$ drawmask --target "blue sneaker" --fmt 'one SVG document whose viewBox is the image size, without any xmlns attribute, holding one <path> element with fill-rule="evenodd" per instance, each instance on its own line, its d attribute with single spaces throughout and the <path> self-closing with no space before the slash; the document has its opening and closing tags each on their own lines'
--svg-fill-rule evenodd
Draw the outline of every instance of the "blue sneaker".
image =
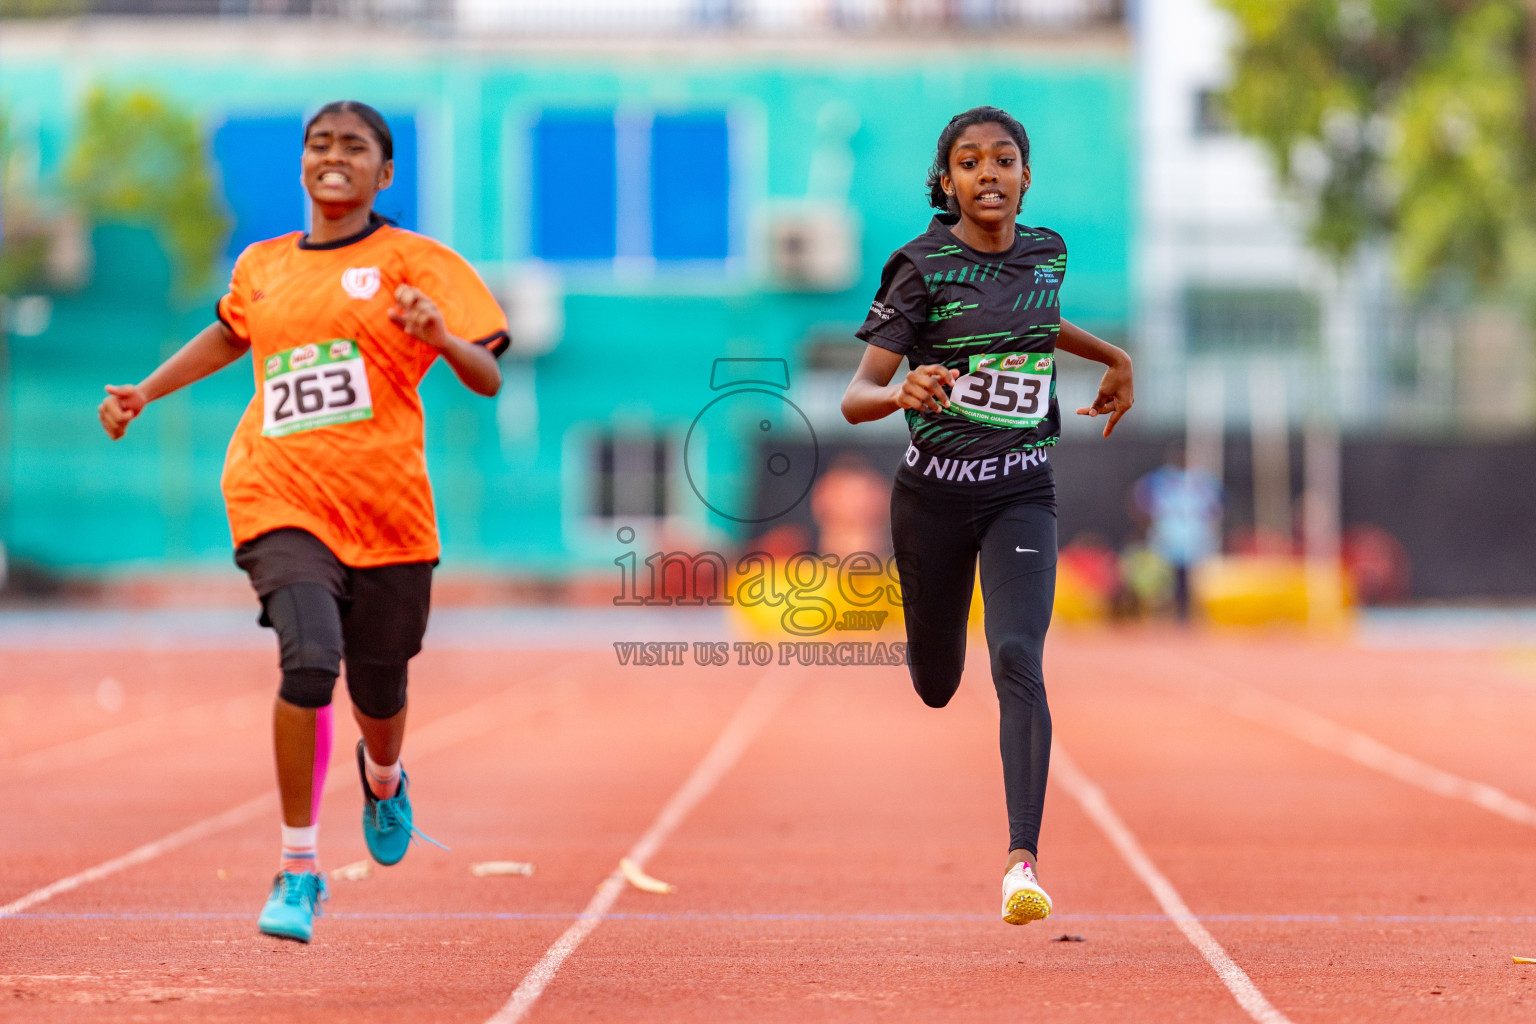
<svg viewBox="0 0 1536 1024">
<path fill-rule="evenodd" d="M 376 798 L 369 787 L 364 759 L 365 743 L 359 739 L 357 747 L 357 759 L 365 802 L 363 813 L 363 828 L 366 845 L 373 859 L 382 865 L 393 865 L 403 859 L 413 838 L 420 838 L 447 851 L 447 847 L 416 829 L 413 822 L 412 808 L 408 793 L 409 784 L 408 777 L 402 769 L 399 787 L 395 796 L 385 799 Z"/>
<path fill-rule="evenodd" d="M 311 939 L 314 917 L 321 913 L 320 903 L 329 898 L 324 876 L 309 872 L 293 873 L 284 871 L 275 876 L 272 892 L 259 917 L 258 926 L 261 933 L 308 943 Z"/>
</svg>

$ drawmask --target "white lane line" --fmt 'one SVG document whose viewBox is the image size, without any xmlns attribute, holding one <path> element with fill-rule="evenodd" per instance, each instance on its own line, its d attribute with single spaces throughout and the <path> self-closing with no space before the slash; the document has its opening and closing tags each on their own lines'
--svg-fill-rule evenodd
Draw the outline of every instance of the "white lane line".
<svg viewBox="0 0 1536 1024">
<path fill-rule="evenodd" d="M 9 917 L 61 894 L 117 873 L 127 868 L 144 863 L 198 840 L 244 823 L 265 812 L 269 813 L 277 808 L 275 794 L 268 793 L 134 849 L 128 853 L 42 887 L 0 907 L 0 918 Z"/>
<path fill-rule="evenodd" d="M 788 675 L 774 671 L 765 676 L 755 687 L 688 778 L 674 794 L 626 856 L 641 868 L 675 829 L 731 769 L 767 723 L 773 718 L 787 697 L 792 684 Z M 522 1019 L 532 1008 L 562 966 L 607 915 L 627 883 L 617 868 L 605 878 L 577 921 L 564 932 L 530 970 L 500 1010 L 487 1020 L 487 1024 L 514 1024 Z"/>
<path fill-rule="evenodd" d="M 1291 1024 L 1288 1018 L 1275 1009 L 1244 972 L 1191 912 L 1177 891 L 1145 853 L 1134 836 L 1113 809 L 1100 789 L 1088 779 L 1058 742 L 1052 745 L 1051 778 L 1062 785 L 1106 836 L 1138 878 L 1146 885 L 1164 912 L 1202 955 L 1248 1015 L 1259 1024 Z"/>
<path fill-rule="evenodd" d="M 1224 672 L 1194 663 L 1202 670 L 1220 678 L 1221 694 L 1206 692 L 1204 699 L 1248 721 L 1280 732 L 1324 750 L 1338 754 L 1368 768 L 1443 797 L 1463 801 L 1526 826 L 1536 827 L 1536 808 L 1491 785 L 1461 777 L 1396 750 L 1373 737 L 1246 684 L 1227 677 Z"/>
<path fill-rule="evenodd" d="M 0 906 L 0 919 L 12 916 L 56 896 L 149 861 L 204 838 L 238 826 L 277 809 L 276 794 L 269 792 L 143 845 L 123 855 L 41 887 Z M 525 698 L 530 683 L 571 670 L 571 665 L 557 667 L 410 732 L 406 749 L 413 759 L 452 746 L 508 724 L 494 713 L 505 703 L 519 700 L 513 720 L 546 709 L 559 701 L 547 694 L 532 704 Z M 343 769 L 332 772 L 325 788 L 327 794 L 340 787 L 359 784 L 345 769 L 352 761 L 350 746 L 334 754 L 331 767 Z"/>
</svg>

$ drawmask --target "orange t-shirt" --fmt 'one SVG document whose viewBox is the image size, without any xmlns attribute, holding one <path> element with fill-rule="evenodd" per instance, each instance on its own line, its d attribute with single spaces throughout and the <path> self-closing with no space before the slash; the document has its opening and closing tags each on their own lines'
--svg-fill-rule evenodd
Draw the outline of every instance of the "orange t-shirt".
<svg viewBox="0 0 1536 1024">
<path fill-rule="evenodd" d="M 422 403 L 416 388 L 439 352 L 405 333 L 387 318 L 397 286 L 408 283 L 424 292 L 442 311 L 449 333 L 486 346 L 498 357 L 508 344 L 506 317 L 477 273 L 451 249 L 423 236 L 381 223 L 363 237 L 310 247 L 297 232 L 251 245 L 236 261 L 228 294 L 218 302 L 218 316 L 235 335 L 250 342 L 257 390 L 231 440 L 221 481 L 235 545 L 275 529 L 295 526 L 315 534 L 346 565 L 358 568 L 437 559 L 440 548 L 424 452 Z"/>
</svg>

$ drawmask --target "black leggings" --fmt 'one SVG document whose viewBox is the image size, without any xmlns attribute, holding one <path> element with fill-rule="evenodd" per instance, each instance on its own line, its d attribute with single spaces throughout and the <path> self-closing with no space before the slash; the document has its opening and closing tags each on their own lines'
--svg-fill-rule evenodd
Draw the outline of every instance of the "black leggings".
<svg viewBox="0 0 1536 1024">
<path fill-rule="evenodd" d="M 892 534 L 903 594 L 911 676 L 917 692 L 930 707 L 944 707 L 957 691 L 964 664 L 968 619 L 979 553 L 986 633 L 993 680 L 1000 706 L 1000 740 L 1010 831 L 1010 849 L 1037 853 L 1051 744 L 1051 724 L 1042 671 L 1043 646 L 1052 613 L 1057 555 L 1056 509 L 1053 474 L 1042 453 L 1031 453 L 1030 464 L 1007 476 L 997 476 L 998 459 L 991 460 L 991 474 L 967 473 L 959 477 L 983 476 L 982 482 L 949 482 L 954 468 L 912 450 L 897 474 L 892 495 Z"/>
</svg>

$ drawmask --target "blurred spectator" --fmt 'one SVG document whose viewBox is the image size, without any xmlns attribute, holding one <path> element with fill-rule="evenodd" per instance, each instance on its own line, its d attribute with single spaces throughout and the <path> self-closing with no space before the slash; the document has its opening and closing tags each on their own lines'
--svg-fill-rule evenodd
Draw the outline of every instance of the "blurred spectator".
<svg viewBox="0 0 1536 1024">
<path fill-rule="evenodd" d="M 1374 605 L 1396 603 L 1407 599 L 1410 592 L 1410 563 L 1406 549 L 1396 537 L 1381 527 L 1369 524 L 1350 527 L 1342 539 L 1342 558 L 1352 597 L 1359 605 Z"/>
<path fill-rule="evenodd" d="M 1174 574 L 1168 562 L 1145 544 L 1133 544 L 1122 552 L 1119 565 L 1125 593 L 1126 615 L 1146 616 L 1160 613 L 1173 602 Z"/>
<path fill-rule="evenodd" d="M 1066 621 L 1101 621 L 1107 617 L 1121 615 L 1125 610 L 1126 600 L 1118 557 L 1102 538 L 1091 532 L 1083 532 L 1059 549 L 1056 603 L 1056 614 Z"/>
<path fill-rule="evenodd" d="M 845 454 L 838 457 L 814 485 L 811 494 L 811 512 L 818 529 L 818 548 L 820 552 L 846 556 L 859 551 L 883 556 L 891 550 L 889 519 L 891 496 L 891 479 L 877 473 L 860 456 Z"/>
<path fill-rule="evenodd" d="M 1173 574 L 1173 596 L 1176 613 L 1181 621 L 1189 619 L 1190 603 L 1190 573 L 1195 566 L 1219 551 L 1219 524 L 1222 502 L 1219 484 L 1204 470 L 1184 468 L 1181 458 L 1176 458 L 1144 476 L 1135 485 L 1133 496 L 1136 507 L 1149 519 L 1148 546 L 1171 567 Z"/>
</svg>

